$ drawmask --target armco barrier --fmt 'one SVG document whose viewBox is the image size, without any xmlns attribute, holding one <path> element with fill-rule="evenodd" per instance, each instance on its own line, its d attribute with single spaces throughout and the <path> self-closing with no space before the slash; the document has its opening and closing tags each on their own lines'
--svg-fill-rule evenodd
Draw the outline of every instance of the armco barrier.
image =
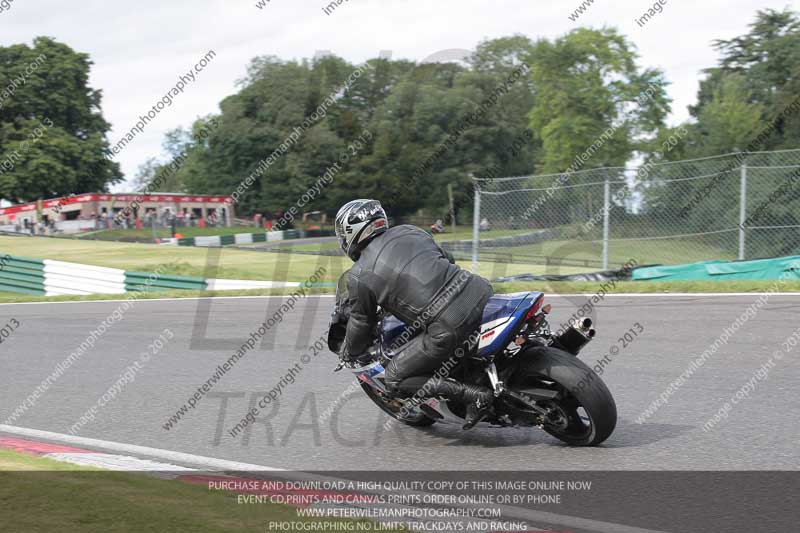
<svg viewBox="0 0 800 533">
<path fill-rule="evenodd" d="M 266 281 L 244 280 L 212 279 L 207 279 L 208 290 L 237 290 L 258 289 L 281 288 L 293 288 L 301 286 L 301 282 L 282 282 Z"/>
<path fill-rule="evenodd" d="M 217 247 L 221 246 L 220 236 L 199 236 L 194 238 L 195 246 L 208 247 Z"/>
<path fill-rule="evenodd" d="M 168 290 L 206 290 L 208 285 L 205 279 L 201 278 L 169 275 L 162 274 L 158 275 L 144 272 L 125 271 L 125 290 L 133 292 L 148 292 Z"/>
<path fill-rule="evenodd" d="M 236 244 L 247 244 L 263 242 L 269 242 L 310 237 L 333 236 L 334 232 L 327 230 L 284 230 L 280 231 L 271 231 L 263 233 L 247 233 L 224 235 L 174 238 L 163 238 L 159 240 L 159 245 L 184 246 L 215 247 Z"/>
<path fill-rule="evenodd" d="M 42 260 L 6 255 L 0 257 L 0 291 L 14 292 L 42 296 L 104 294 L 119 294 L 127 292 L 150 292 L 172 290 L 238 290 L 300 287 L 300 282 L 280 282 L 253 280 L 206 279 L 195 277 L 181 276 L 132 271 L 51 260 Z M 313 286 L 335 286 L 335 283 L 317 283 Z"/>
<path fill-rule="evenodd" d="M 13 292 L 34 295 L 46 295 L 45 284 L 44 261 L 16 256 L 5 255 L 0 260 L 1 267 L 0 270 L 0 291 Z"/>
<path fill-rule="evenodd" d="M 74 295 L 97 294 L 118 294 L 126 292 L 125 285 L 125 271 L 118 269 L 51 260 L 44 260 L 45 290 L 47 295 Z"/>
<path fill-rule="evenodd" d="M 5 256 L 0 269 L 0 291 L 14 292 L 35 295 L 69 295 L 104 294 L 116 294 L 125 293 L 124 270 L 51 260 L 44 260 L 13 256 Z"/>
</svg>

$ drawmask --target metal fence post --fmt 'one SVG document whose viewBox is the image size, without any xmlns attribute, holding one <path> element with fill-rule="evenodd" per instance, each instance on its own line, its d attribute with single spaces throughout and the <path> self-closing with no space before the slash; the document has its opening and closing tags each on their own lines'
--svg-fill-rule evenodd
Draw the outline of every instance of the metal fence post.
<svg viewBox="0 0 800 533">
<path fill-rule="evenodd" d="M 602 263 L 602 270 L 608 270 L 609 250 L 609 230 L 610 208 L 610 181 L 608 171 L 606 171 L 604 187 L 604 197 L 603 220 L 603 240 Z"/>
<path fill-rule="evenodd" d="M 745 249 L 746 243 L 746 234 L 745 230 L 746 216 L 747 190 L 747 161 L 745 157 L 742 161 L 740 169 L 740 212 L 739 217 L 740 221 L 739 228 L 739 242 L 738 259 L 743 261 L 746 257 Z"/>
<path fill-rule="evenodd" d="M 474 206 L 473 229 L 472 256 L 472 272 L 477 274 L 479 255 L 479 242 L 480 220 L 480 210 L 481 204 L 480 185 L 473 177 L 474 197 Z"/>
</svg>

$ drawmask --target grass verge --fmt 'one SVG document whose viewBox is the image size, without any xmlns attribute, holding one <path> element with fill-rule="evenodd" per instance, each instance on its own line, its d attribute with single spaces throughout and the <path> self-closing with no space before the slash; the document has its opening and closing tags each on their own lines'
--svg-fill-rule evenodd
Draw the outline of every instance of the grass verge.
<svg viewBox="0 0 800 533">
<path fill-rule="evenodd" d="M 555 294 L 595 294 L 605 285 L 605 292 L 611 294 L 642 293 L 706 293 L 710 294 L 721 293 L 758 293 L 767 292 L 775 286 L 776 281 L 674 281 L 660 282 L 619 281 L 610 287 L 608 282 L 527 282 L 492 283 L 496 293 L 505 293 L 535 290 Z M 800 281 L 791 281 L 780 284 L 780 292 L 800 292 Z"/>
<path fill-rule="evenodd" d="M 160 532 L 208 532 L 271 531 L 270 522 L 308 524 L 309 531 L 325 531 L 323 527 L 310 529 L 322 521 L 298 517 L 294 507 L 267 503 L 238 505 L 235 492 L 209 491 L 207 487 L 171 480 L 164 480 L 135 473 L 111 472 L 75 466 L 0 449 L 0 506 L 3 510 L 1 530 L 25 532 L 124 532 L 137 531 Z M 326 519 L 323 524 L 354 524 L 353 530 L 358 530 L 354 521 Z M 361 530 L 370 531 L 371 522 L 363 522 Z"/>
<path fill-rule="evenodd" d="M 147 272 L 161 270 L 164 274 L 235 279 L 293 281 L 304 281 L 322 265 L 328 270 L 322 281 L 336 281 L 349 260 L 344 257 L 323 257 L 314 255 L 263 253 L 223 248 L 213 248 L 162 246 L 147 244 L 22 237 L 12 237 L 0 236 L 0 254 L 6 253 L 25 257 L 66 261 L 99 266 Z M 216 272 L 209 270 L 209 265 L 219 264 Z"/>
<path fill-rule="evenodd" d="M 351 267 L 351 261 L 343 256 L 260 252 L 223 248 L 213 248 L 162 246 L 146 244 L 23 237 L 0 236 L 0 255 L 5 253 L 32 258 L 67 261 L 92 265 L 147 272 L 161 270 L 164 274 L 249 280 L 304 281 L 320 267 L 326 267 L 326 273 L 320 281 L 335 282 L 344 270 Z M 479 266 L 479 274 L 490 279 L 498 277 L 528 273 L 541 274 L 547 270 L 552 273 L 554 268 L 540 265 L 481 262 Z M 559 267 L 558 273 L 569 274 L 588 271 L 586 267 Z M 208 265 L 219 264 L 216 272 L 208 271 Z M 460 261 L 461 265 L 468 269 L 470 261 Z"/>
</svg>

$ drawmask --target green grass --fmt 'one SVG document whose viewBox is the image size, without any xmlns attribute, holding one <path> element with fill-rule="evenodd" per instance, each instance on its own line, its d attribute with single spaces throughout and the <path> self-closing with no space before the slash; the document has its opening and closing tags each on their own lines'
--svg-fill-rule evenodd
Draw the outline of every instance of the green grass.
<svg viewBox="0 0 800 533">
<path fill-rule="evenodd" d="M 98 469 L 81 466 L 73 465 L 66 463 L 33 456 L 4 449 L 0 449 L 0 472 L 59 471 L 94 471 Z M 2 494 L 2 487 L 0 487 L 0 494 Z M 3 497 L 0 497 L 1 502 Z"/>
<path fill-rule="evenodd" d="M 213 249 L 197 247 L 159 246 L 147 244 L 22 237 L 0 237 L 0 254 L 6 253 L 34 258 L 68 261 L 92 265 L 149 272 L 155 271 L 164 265 L 163 274 L 239 279 L 293 281 L 303 281 L 321 266 L 329 270 L 320 281 L 336 281 L 349 260 L 344 257 L 322 257 L 313 255 L 264 253 L 222 248 Z M 206 272 L 206 264 L 215 262 L 215 258 L 219 258 L 219 268 L 216 273 Z"/>
<path fill-rule="evenodd" d="M 445 233 L 433 235 L 437 241 L 472 240 L 473 236 L 473 229 L 471 225 L 469 226 L 457 226 L 455 232 L 452 231 L 450 226 L 445 227 Z M 536 232 L 541 230 L 534 228 L 525 228 L 523 229 L 508 229 L 484 231 L 480 231 L 480 239 L 491 239 Z M 428 228 L 422 228 L 427 230 Z"/>
<path fill-rule="evenodd" d="M 527 272 L 538 273 L 567 274 L 601 269 L 602 261 L 602 243 L 583 240 L 562 239 L 527 245 L 500 247 L 482 247 L 481 252 L 487 258 L 502 256 L 516 256 L 516 261 L 528 261 Z M 736 255 L 731 249 L 714 246 L 700 240 L 676 239 L 648 241 L 611 241 L 609 249 L 609 268 L 617 268 L 632 259 L 642 265 L 649 264 L 681 264 L 713 259 L 734 260 Z M 288 241 L 281 247 L 285 249 L 307 252 L 333 251 L 339 247 L 336 241 L 321 243 L 305 244 Z M 468 240 L 472 237 L 471 228 L 459 227 L 456 234 L 442 234 L 433 236 L 437 241 Z M 481 239 L 490 239 L 532 232 L 537 230 L 527 229 L 525 230 L 501 230 L 481 233 Z M 571 266 L 550 265 L 546 269 L 542 264 L 545 257 L 562 258 L 567 259 Z M 469 255 L 470 251 L 461 251 L 461 256 Z M 584 260 L 586 264 L 579 266 Z"/>
<path fill-rule="evenodd" d="M 607 282 L 535 282 L 492 283 L 496 293 L 507 293 L 534 290 L 555 294 L 595 294 L 605 285 L 606 292 L 622 294 L 629 293 L 752 293 L 766 292 L 775 286 L 776 281 L 669 281 L 659 282 L 619 281 L 611 287 Z M 800 281 L 790 281 L 782 284 L 780 288 L 780 292 L 800 292 Z"/>
<path fill-rule="evenodd" d="M 43 259 L 52 259 L 125 269 L 151 272 L 163 266 L 165 274 L 210 277 L 212 272 L 206 272 L 206 263 L 219 257 L 219 269 L 213 276 L 219 278 L 288 281 L 304 281 L 321 266 L 328 269 L 320 281 L 335 282 L 352 263 L 343 256 L 323 256 L 304 254 L 252 252 L 232 249 L 160 246 L 144 244 L 0 236 L 0 254 L 10 254 Z M 774 282 L 725 282 L 699 281 L 695 282 L 619 282 L 612 292 L 754 292 L 767 290 Z M 478 274 L 489 279 L 526 273 L 539 274 L 548 273 L 570 274 L 584 272 L 596 268 L 480 262 Z M 493 285 L 498 293 L 532 290 L 561 293 L 594 293 L 600 288 L 600 283 L 576 282 L 513 282 Z M 171 291 L 143 294 L 142 298 L 217 296 L 254 296 L 292 293 L 292 289 L 264 289 L 233 291 Z M 37 297 L 13 293 L 0 293 L 0 302 L 95 300 L 119 299 L 125 296 L 94 295 L 88 296 Z M 539 247 L 546 252 L 558 251 L 556 243 Z M 313 293 L 330 293 L 335 291 L 332 287 L 315 288 Z M 783 290 L 795 291 L 800 288 L 797 284 L 785 283 Z M 470 268 L 470 261 L 459 261 L 463 268 Z M 582 257 L 593 258 L 589 255 L 572 254 L 570 258 Z M 622 257 L 618 264 L 630 257 Z M 669 253 L 666 246 L 662 253 Z"/>
<path fill-rule="evenodd" d="M 302 240 L 296 242 L 291 240 L 285 241 L 280 241 L 274 246 L 279 246 L 281 249 L 313 253 L 318 252 L 330 252 L 339 249 L 338 240 L 334 239 L 327 242 L 307 243 L 302 243 Z M 242 245 L 246 247 L 250 247 L 263 246 L 263 243 L 255 243 L 252 245 Z"/>
<path fill-rule="evenodd" d="M 206 265 L 215 258 L 219 257 L 219 270 L 212 276 L 217 278 L 289 281 L 304 281 L 321 266 L 326 268 L 327 272 L 320 281 L 327 282 L 337 281 L 340 274 L 352 264 L 345 256 L 322 256 L 307 254 L 299 254 L 256 252 L 225 248 L 212 249 L 199 247 L 158 246 L 147 244 L 24 237 L 10 237 L 0 236 L 0 254 L 6 253 L 40 259 L 51 259 L 130 270 L 152 272 L 162 266 L 164 274 L 206 277 Z M 486 277 L 494 277 L 527 273 L 545 273 L 546 267 L 539 265 L 513 264 L 481 262 L 479 266 L 479 274 Z M 587 271 L 585 267 L 562 267 L 562 273 L 574 273 Z M 462 266 L 469 267 L 469 261 L 463 261 Z"/>
<path fill-rule="evenodd" d="M 321 243 L 304 244 L 301 242 L 294 244 L 290 241 L 280 245 L 283 248 L 308 252 L 329 251 L 336 250 L 339 246 L 335 239 L 329 242 Z M 441 234 L 433 235 L 434 239 L 439 242 L 444 242 L 458 240 L 472 240 L 473 235 L 471 226 L 457 226 L 455 233 L 452 233 L 449 225 L 446 229 L 447 233 Z M 533 232 L 538 231 L 534 229 L 523 229 L 519 230 L 497 230 L 481 232 L 481 239 L 491 239 Z"/>
<path fill-rule="evenodd" d="M 298 517 L 295 508 L 276 504 L 237 504 L 237 493 L 212 490 L 203 485 L 195 485 L 173 480 L 165 480 L 134 473 L 109 472 L 75 466 L 7 451 L 0 450 L 0 506 L 3 510 L 1 528 L 5 531 L 62 533 L 147 531 L 152 532 L 215 532 L 268 531 L 269 521 L 311 524 L 322 524 L 317 520 Z M 344 524 L 347 520 L 325 519 L 326 524 Z"/>
<path fill-rule="evenodd" d="M 677 239 L 667 239 L 652 241 L 611 241 L 609 245 L 609 268 L 616 268 L 632 259 L 636 260 L 640 265 L 651 264 L 683 264 L 713 259 L 732 260 L 736 259 L 735 254 L 728 250 L 718 248 L 701 242 Z M 599 264 L 602 260 L 602 243 L 572 240 L 552 240 L 540 243 L 513 247 L 485 248 L 481 251 L 523 256 L 530 255 L 564 258 L 572 260 L 589 260 Z M 563 273 L 558 271 L 551 267 L 551 273 Z"/>
</svg>

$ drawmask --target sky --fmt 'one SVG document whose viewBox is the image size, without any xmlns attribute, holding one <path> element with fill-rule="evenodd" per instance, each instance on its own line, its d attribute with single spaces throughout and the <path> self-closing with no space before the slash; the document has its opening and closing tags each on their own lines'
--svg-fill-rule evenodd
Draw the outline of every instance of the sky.
<svg viewBox="0 0 800 533">
<path fill-rule="evenodd" d="M 742 35 L 758 9 L 790 7 L 800 11 L 800 1 L 775 2 L 754 0 L 661 0 L 661 12 L 642 26 L 635 20 L 658 1 L 626 0 L 345 0 L 334 8 L 323 9 L 336 0 L 144 0 L 132 2 L 89 0 L 70 2 L 52 0 L 11 0 L 0 14 L 0 46 L 31 42 L 37 36 L 50 36 L 90 56 L 94 63 L 90 79 L 91 86 L 103 92 L 102 114 L 113 126 L 108 138 L 114 144 L 210 50 L 217 54 L 200 74 L 117 156 L 127 180 L 132 180 L 139 166 L 151 157 L 166 159 L 161 146 L 166 132 L 179 126 L 189 127 L 197 117 L 219 112 L 219 101 L 237 91 L 237 81 L 243 78 L 251 58 L 269 54 L 285 59 L 311 58 L 319 51 L 327 50 L 357 64 L 391 50 L 393 57 L 420 61 L 444 50 L 473 48 L 483 40 L 518 34 L 536 38 L 555 38 L 577 27 L 617 27 L 637 46 L 640 66 L 661 68 L 671 84 L 667 91 L 674 104 L 668 122 L 672 125 L 688 119 L 687 106 L 694 102 L 702 69 L 715 65 L 718 55 L 710 41 Z M 591 4 L 575 19 L 574 13 L 582 3 Z M 125 183 L 113 187 L 116 192 L 132 189 Z"/>
</svg>

